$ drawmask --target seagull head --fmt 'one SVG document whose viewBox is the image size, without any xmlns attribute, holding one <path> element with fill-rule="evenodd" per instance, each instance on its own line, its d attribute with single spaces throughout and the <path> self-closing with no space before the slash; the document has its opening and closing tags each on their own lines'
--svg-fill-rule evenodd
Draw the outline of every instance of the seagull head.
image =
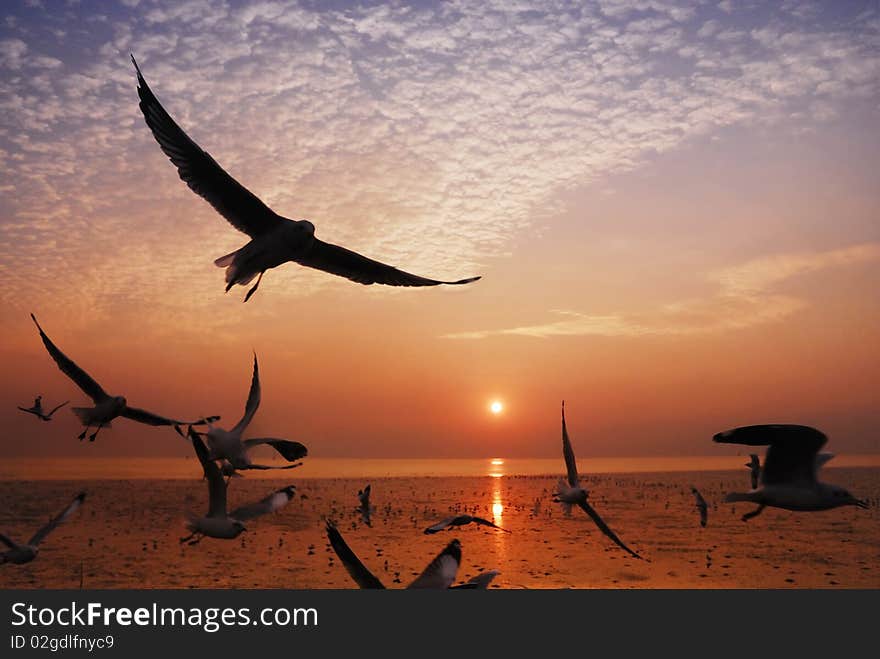
<svg viewBox="0 0 880 659">
<path fill-rule="evenodd" d="M 831 486 L 831 493 L 835 503 L 835 507 L 849 505 L 853 505 L 865 509 L 869 507 L 868 503 L 853 496 L 849 491 L 842 487 L 838 486 Z"/>
<path fill-rule="evenodd" d="M 281 239 L 289 249 L 298 251 L 303 250 L 310 246 L 314 238 L 315 228 L 313 224 L 307 220 L 295 220 L 285 226 L 285 228 L 280 235 Z"/>
<path fill-rule="evenodd" d="M 127 401 L 125 397 L 123 396 L 116 396 L 115 395 L 114 400 L 117 405 L 121 407 L 125 407 L 127 405 Z"/>
</svg>

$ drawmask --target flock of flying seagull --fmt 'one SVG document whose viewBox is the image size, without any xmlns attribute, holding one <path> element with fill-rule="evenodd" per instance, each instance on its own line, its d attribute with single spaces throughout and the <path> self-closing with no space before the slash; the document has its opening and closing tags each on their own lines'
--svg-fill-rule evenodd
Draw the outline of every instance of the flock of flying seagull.
<svg viewBox="0 0 880 659">
<path fill-rule="evenodd" d="M 226 290 L 257 280 L 244 297 L 245 302 L 255 293 L 266 271 L 290 261 L 362 283 L 414 287 L 469 284 L 480 276 L 448 281 L 420 277 L 316 238 L 314 225 L 306 220 L 290 220 L 277 214 L 223 170 L 211 156 L 190 139 L 155 98 L 132 55 L 138 84 L 139 108 L 161 149 L 176 167 L 180 178 L 229 222 L 252 239 L 241 248 L 214 261 L 216 266 L 225 268 Z M 191 442 L 208 486 L 208 514 L 188 516 L 188 535 L 179 541 L 193 546 L 206 537 L 231 540 L 247 529 L 244 522 L 277 511 L 290 502 L 296 490 L 293 485 L 276 490 L 260 501 L 227 511 L 227 492 L 231 478 L 241 471 L 296 468 L 308 452 L 301 442 L 276 438 L 242 438 L 259 407 L 261 398 L 258 361 L 254 354 L 252 379 L 242 418 L 229 431 L 215 425 L 219 415 L 183 421 L 130 406 L 125 396 L 111 396 L 88 374 L 54 344 L 31 313 L 45 348 L 57 365 L 93 402 L 92 406 L 70 408 L 85 428 L 77 438 L 95 441 L 100 431 L 120 417 L 153 426 L 169 426 Z M 801 511 L 823 510 L 849 505 L 868 507 L 842 487 L 818 481 L 818 471 L 833 455 L 819 452 L 828 438 L 815 428 L 800 425 L 772 424 L 741 427 L 714 435 L 714 442 L 768 447 L 762 466 L 757 454 L 750 455 L 751 488 L 746 492 L 728 494 L 725 502 L 751 501 L 759 506 L 741 517 L 745 521 L 759 514 L 768 506 Z M 575 505 L 582 509 L 604 535 L 634 558 L 642 559 L 617 536 L 588 502 L 589 491 L 582 486 L 566 424 L 564 402 L 562 408 L 562 449 L 567 477 L 559 479 L 554 498 L 568 514 Z M 407 588 L 486 588 L 498 573 L 495 569 L 482 572 L 463 585 L 454 585 L 462 555 L 460 542 L 454 538 Z M 34 560 L 45 537 L 75 512 L 87 495 L 83 491 L 61 512 L 21 545 L 0 533 L 0 542 L 8 548 L 0 554 L 0 562 L 20 564 Z M 326 520 L 327 540 L 356 584 L 362 588 L 385 588 L 350 548 L 332 520 Z M 508 531 L 485 519 L 465 513 L 446 518 L 424 529 L 427 535 L 470 524 Z M 253 464 L 249 451 L 260 444 L 270 446 L 288 462 L 285 466 Z M 45 412 L 39 395 L 32 406 L 17 408 L 47 423 L 68 400 Z M 370 484 L 358 492 L 358 510 L 365 525 L 371 526 Z M 707 525 L 708 504 L 696 488 L 692 488 L 702 527 Z"/>
</svg>

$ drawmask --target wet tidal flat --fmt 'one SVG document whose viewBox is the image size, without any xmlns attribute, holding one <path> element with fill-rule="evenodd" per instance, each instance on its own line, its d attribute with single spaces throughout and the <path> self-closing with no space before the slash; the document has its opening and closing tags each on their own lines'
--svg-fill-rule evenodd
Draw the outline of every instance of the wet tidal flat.
<svg viewBox="0 0 880 659">
<path fill-rule="evenodd" d="M 408 584 L 453 537 L 461 540 L 463 556 L 458 582 L 490 568 L 501 571 L 491 588 L 880 588 L 880 468 L 840 468 L 823 470 L 824 480 L 843 485 L 872 504 L 868 510 L 849 507 L 825 512 L 799 513 L 769 509 L 747 523 L 739 518 L 754 505 L 723 503 L 724 493 L 747 489 L 748 475 L 743 472 L 604 474 L 585 478 L 593 506 L 622 540 L 645 558 L 637 561 L 618 548 L 576 507 L 569 516 L 551 499 L 557 476 L 447 477 L 400 477 L 371 479 L 373 513 L 368 527 L 357 511 L 357 493 L 366 479 L 233 479 L 229 489 L 229 509 L 260 498 L 279 486 L 296 484 L 296 498 L 279 512 L 249 521 L 247 531 L 234 540 L 203 539 L 198 545 L 181 544 L 187 510 L 202 515 L 207 509 L 207 484 L 201 480 L 0 481 L 0 531 L 22 543 L 81 490 L 88 492 L 84 506 L 44 541 L 37 559 L 26 565 L 0 565 L 0 588 L 356 588 L 326 540 L 324 519 L 334 519 L 350 547 L 387 588 L 401 588 Z M 471 525 L 429 535 L 423 529 L 447 516 L 465 512 L 489 519 L 512 533 Z M 690 486 L 697 486 L 709 504 L 708 526 L 701 527 Z"/>
</svg>

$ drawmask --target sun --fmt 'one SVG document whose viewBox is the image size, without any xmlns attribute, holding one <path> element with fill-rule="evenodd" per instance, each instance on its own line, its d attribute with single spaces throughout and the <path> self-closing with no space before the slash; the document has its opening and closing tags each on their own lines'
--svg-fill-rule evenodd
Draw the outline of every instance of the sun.
<svg viewBox="0 0 880 659">
<path fill-rule="evenodd" d="M 493 400 L 490 404 L 489 408 L 493 415 L 498 415 L 503 412 L 504 406 L 502 402 L 498 400 Z"/>
</svg>

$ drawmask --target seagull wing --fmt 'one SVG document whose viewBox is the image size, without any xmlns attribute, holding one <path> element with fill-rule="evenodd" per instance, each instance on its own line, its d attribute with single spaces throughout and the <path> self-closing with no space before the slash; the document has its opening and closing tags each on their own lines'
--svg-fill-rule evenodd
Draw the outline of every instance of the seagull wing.
<svg viewBox="0 0 880 659">
<path fill-rule="evenodd" d="M 274 492 L 257 502 L 235 509 L 229 516 L 234 519 L 241 521 L 246 521 L 262 515 L 274 512 L 285 506 L 293 497 L 295 490 L 294 486 L 287 486 Z"/>
<path fill-rule="evenodd" d="M 328 540 L 345 568 L 353 579 L 361 589 L 386 589 L 378 578 L 369 571 L 349 547 L 334 524 L 329 519 L 326 523 Z"/>
<path fill-rule="evenodd" d="M 253 447 L 262 444 L 269 445 L 288 461 L 293 461 L 301 459 L 307 456 L 308 452 L 306 447 L 302 444 L 296 441 L 272 438 L 254 438 L 243 441 L 244 447 L 248 450 Z"/>
<path fill-rule="evenodd" d="M 219 420 L 219 416 L 208 417 L 194 421 L 182 421 L 163 417 L 142 409 L 126 406 L 120 416 L 148 425 L 159 426 L 204 425 L 209 422 L 213 422 Z"/>
<path fill-rule="evenodd" d="M 69 403 L 69 401 L 66 401 L 62 403 L 53 408 L 46 416 L 48 417 L 52 417 L 57 410 L 63 407 Z"/>
<path fill-rule="evenodd" d="M 478 276 L 454 281 L 435 280 L 407 273 L 392 266 L 370 259 L 343 247 L 324 242 L 316 238 L 307 252 L 295 259 L 297 263 L 337 275 L 365 285 L 378 284 L 393 286 L 413 287 L 434 286 L 443 284 L 458 285 L 470 283 L 482 278 Z"/>
<path fill-rule="evenodd" d="M 579 487 L 579 476 L 575 458 L 567 431 L 564 410 L 564 400 L 562 406 L 562 439 L 563 455 L 565 460 L 567 472 L 567 478 L 570 488 Z"/>
<path fill-rule="evenodd" d="M 498 570 L 488 570 L 473 577 L 466 583 L 449 587 L 452 589 L 487 589 L 492 580 L 500 573 Z"/>
<path fill-rule="evenodd" d="M 798 483 L 809 485 L 816 483 L 817 454 L 828 438 L 820 430 L 807 426 L 788 424 L 767 424 L 742 427 L 716 434 L 713 438 L 715 442 L 740 444 L 753 446 L 769 445 L 761 474 L 761 482 L 766 485 L 785 483 Z"/>
<path fill-rule="evenodd" d="M 511 532 L 505 529 L 486 519 L 473 516 L 471 521 L 477 524 L 492 527 L 509 533 Z"/>
<path fill-rule="evenodd" d="M 834 457 L 835 457 L 835 453 L 826 452 L 817 453 L 815 460 L 816 470 L 820 468 Z"/>
<path fill-rule="evenodd" d="M 47 350 L 62 372 L 66 375 L 87 395 L 92 398 L 96 405 L 109 397 L 99 384 L 55 346 L 42 329 L 35 316 L 30 314 L 38 329 L 42 340 Z"/>
<path fill-rule="evenodd" d="M 637 559 L 641 559 L 641 556 L 626 546 L 602 519 L 594 509 L 586 502 L 582 502 L 578 504 L 587 514 L 604 534 L 616 544 Z"/>
<path fill-rule="evenodd" d="M 81 491 L 64 510 L 44 526 L 26 543 L 31 546 L 36 546 L 52 531 L 69 517 L 81 504 L 85 498 L 86 493 Z"/>
<path fill-rule="evenodd" d="M 29 408 L 25 408 L 18 406 L 16 408 L 24 412 L 32 414 L 36 416 L 42 416 L 37 412 L 33 409 Z"/>
<path fill-rule="evenodd" d="M 11 549 L 19 548 L 17 544 L 6 536 L 0 533 L 0 543 L 4 544 Z"/>
<path fill-rule="evenodd" d="M 204 477 L 208 480 L 209 494 L 209 508 L 208 517 L 226 518 L 227 514 L 227 485 L 220 469 L 214 461 L 210 459 L 208 450 L 199 434 L 190 427 L 188 433 L 194 447 L 197 456 L 204 470 Z"/>
<path fill-rule="evenodd" d="M 279 466 L 273 465 L 269 465 L 255 464 L 251 463 L 251 464 L 241 466 L 234 468 L 239 471 L 252 470 L 259 470 L 282 469 L 282 470 L 291 469 L 301 466 L 304 463 L 299 463 Z"/>
<path fill-rule="evenodd" d="M 256 355 L 254 355 L 254 359 L 252 379 L 248 397 L 246 402 L 244 414 L 240 421 L 236 424 L 230 432 L 235 433 L 241 433 L 250 423 L 260 404 L 261 398 L 261 389 L 259 377 L 258 364 Z"/>
<path fill-rule="evenodd" d="M 449 528 L 451 524 L 455 517 L 449 517 L 431 526 L 427 527 L 424 531 L 425 534 L 433 534 Z"/>
<path fill-rule="evenodd" d="M 162 150 L 177 168 L 180 178 L 197 194 L 205 199 L 235 228 L 253 238 L 271 231 L 281 223 L 281 219 L 258 198 L 222 169 L 218 163 L 195 143 L 177 124 L 158 101 L 144 79 L 136 62 L 132 56 L 137 75 L 140 102 L 139 106 L 149 127 Z"/>
<path fill-rule="evenodd" d="M 454 582 L 461 560 L 461 548 L 458 540 L 452 540 L 432 561 L 425 569 L 407 588 L 412 589 L 448 589 Z"/>
<path fill-rule="evenodd" d="M 708 508 L 707 503 L 703 497 L 695 487 L 692 487 L 692 492 L 695 497 L 696 505 L 700 514 L 700 520 L 701 526 L 705 527 L 707 523 Z"/>
</svg>

